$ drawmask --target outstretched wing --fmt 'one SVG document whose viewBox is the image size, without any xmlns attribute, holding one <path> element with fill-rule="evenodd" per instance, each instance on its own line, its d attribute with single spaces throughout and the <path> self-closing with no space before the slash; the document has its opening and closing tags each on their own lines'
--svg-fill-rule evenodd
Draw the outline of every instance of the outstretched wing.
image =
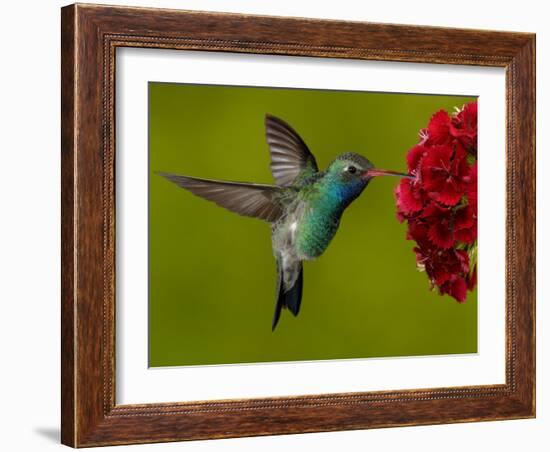
<svg viewBox="0 0 550 452">
<path fill-rule="evenodd" d="M 279 186 L 288 186 L 293 184 L 299 176 L 308 176 L 317 172 L 318 168 L 314 157 L 303 140 L 293 128 L 283 120 L 267 114 L 265 118 L 266 134 L 266 138 L 270 149 L 271 159 L 271 171 L 276 181 Z"/>
<path fill-rule="evenodd" d="M 163 177 L 194 194 L 240 215 L 257 218 L 271 222 L 275 221 L 280 217 L 282 210 L 276 198 L 279 188 L 274 186 L 267 185 L 210 180 L 178 175 L 167 173 L 158 173 Z"/>
</svg>

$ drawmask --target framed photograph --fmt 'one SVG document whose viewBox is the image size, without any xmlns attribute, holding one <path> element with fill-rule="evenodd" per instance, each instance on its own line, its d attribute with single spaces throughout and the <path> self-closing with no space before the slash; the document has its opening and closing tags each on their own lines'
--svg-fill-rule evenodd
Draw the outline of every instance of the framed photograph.
<svg viewBox="0 0 550 452">
<path fill-rule="evenodd" d="M 535 417 L 535 38 L 534 34 L 75 4 L 62 8 L 62 443 L 78 447 L 523 418 Z"/>
</svg>

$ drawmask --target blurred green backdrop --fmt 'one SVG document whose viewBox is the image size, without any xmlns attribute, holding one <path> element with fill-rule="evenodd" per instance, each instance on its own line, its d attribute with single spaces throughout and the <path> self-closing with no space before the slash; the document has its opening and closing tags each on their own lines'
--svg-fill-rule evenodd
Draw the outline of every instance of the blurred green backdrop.
<svg viewBox="0 0 550 452">
<path fill-rule="evenodd" d="M 406 171 L 405 154 L 417 141 L 418 130 L 426 126 L 431 114 L 442 108 L 449 111 L 475 98 L 469 97 L 153 83 L 149 83 L 149 362 L 150 367 L 282 361 L 470 353 L 477 352 L 477 293 L 471 293 L 464 305 L 430 291 L 426 275 L 416 270 L 413 242 L 405 240 L 406 226 L 396 221 L 394 194 L 397 178 L 376 178 L 344 214 L 338 233 L 323 257 L 305 264 L 302 310 L 296 319 L 286 310 L 275 332 L 270 331 L 275 299 L 276 271 L 271 249 L 270 226 L 259 220 L 239 216 L 196 197 L 155 174 L 159 171 L 224 180 L 272 183 L 267 145 L 264 136 L 264 116 L 267 112 L 286 120 L 301 134 L 323 169 L 338 153 L 353 151 L 363 154 L 381 168 Z"/>
</svg>

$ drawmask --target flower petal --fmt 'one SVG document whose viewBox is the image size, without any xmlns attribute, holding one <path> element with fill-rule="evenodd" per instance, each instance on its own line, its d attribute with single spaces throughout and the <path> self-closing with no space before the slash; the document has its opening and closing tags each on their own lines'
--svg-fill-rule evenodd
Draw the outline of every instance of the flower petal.
<svg viewBox="0 0 550 452">
<path fill-rule="evenodd" d="M 461 303 L 466 300 L 467 290 L 467 285 L 465 279 L 461 277 L 456 276 L 443 285 L 441 289 L 443 293 L 447 293 Z"/>
<path fill-rule="evenodd" d="M 413 186 L 414 180 L 408 179 L 402 179 L 395 192 L 397 200 L 397 206 L 399 211 L 403 214 L 408 214 L 417 212 L 422 209 L 423 205 L 422 197 L 420 191 Z"/>
<path fill-rule="evenodd" d="M 429 143 L 434 144 L 444 144 L 449 142 L 451 138 L 450 131 L 451 119 L 448 113 L 444 110 L 440 110 L 433 115 L 429 123 L 428 128 Z"/>
<path fill-rule="evenodd" d="M 447 222 L 436 222 L 430 225 L 428 235 L 430 240 L 437 246 L 441 248 L 446 249 L 450 248 L 455 244 L 454 234 L 452 230 Z"/>
<path fill-rule="evenodd" d="M 410 173 L 417 170 L 419 165 L 420 160 L 428 153 L 428 148 L 421 144 L 420 144 L 413 147 L 408 151 L 407 156 L 407 161 L 408 169 Z"/>
</svg>

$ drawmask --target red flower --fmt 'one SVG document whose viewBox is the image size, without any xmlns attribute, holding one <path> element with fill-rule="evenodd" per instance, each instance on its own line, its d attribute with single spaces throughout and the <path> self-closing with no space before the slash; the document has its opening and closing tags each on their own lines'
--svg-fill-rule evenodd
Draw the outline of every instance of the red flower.
<svg viewBox="0 0 550 452">
<path fill-rule="evenodd" d="M 440 286 L 440 290 L 441 294 L 447 294 L 451 296 L 461 303 L 465 301 L 467 295 L 467 291 L 468 287 L 466 280 L 462 277 L 456 275 L 452 275 L 452 277 L 447 281 Z"/>
<path fill-rule="evenodd" d="M 478 199 L 477 192 L 478 178 L 478 174 L 477 161 L 469 169 L 468 175 L 466 179 L 468 185 L 467 192 L 468 201 L 475 209 L 477 215 L 477 205 Z"/>
<path fill-rule="evenodd" d="M 478 210 L 477 199 L 477 163 L 469 167 L 469 174 L 467 178 L 468 186 L 466 193 L 467 206 L 458 212 L 456 226 L 456 239 L 464 243 L 469 244 L 474 243 L 477 238 L 477 214 Z"/>
<path fill-rule="evenodd" d="M 409 150 L 407 157 L 407 166 L 414 179 L 402 179 L 395 191 L 398 218 L 400 222 L 407 221 L 408 227 L 406 239 L 416 241 L 415 251 L 418 268 L 425 271 L 433 287 L 437 287 L 440 294 L 448 294 L 460 302 L 465 301 L 468 290 L 473 290 L 477 282 L 476 262 L 477 236 L 477 163 L 472 161 L 477 153 L 477 104 L 467 105 L 452 117 L 442 110 L 433 115 L 426 129 L 419 131 L 420 142 Z M 472 250 L 473 262 L 469 259 Z"/>
<path fill-rule="evenodd" d="M 465 193 L 467 188 L 467 182 L 463 179 L 469 174 L 468 166 L 463 148 L 460 146 L 450 147 L 452 146 L 433 146 L 427 156 L 422 159 L 422 175 L 424 188 L 428 191 L 433 199 L 447 205 L 455 205 L 462 197 Z"/>
<path fill-rule="evenodd" d="M 428 238 L 428 234 L 429 228 L 428 224 L 420 219 L 416 218 L 417 219 L 409 219 L 408 224 L 408 230 L 406 236 L 407 240 L 412 240 L 416 241 L 419 245 L 426 249 L 430 248 L 430 243 Z"/>
<path fill-rule="evenodd" d="M 448 113 L 444 110 L 440 110 L 432 116 L 427 128 L 428 136 L 428 143 L 433 145 L 434 144 L 448 144 L 451 138 L 450 135 L 451 119 Z"/>
<path fill-rule="evenodd" d="M 420 211 L 424 206 L 424 196 L 419 185 L 415 183 L 415 180 L 407 179 L 402 179 L 395 189 L 395 193 L 397 200 L 398 212 L 405 214 L 411 214 Z"/>
<path fill-rule="evenodd" d="M 467 150 L 477 150 L 477 122 L 478 118 L 477 111 L 477 102 L 466 104 L 454 117 L 450 126 L 450 134 L 458 139 Z"/>
<path fill-rule="evenodd" d="M 465 251 L 453 249 L 442 250 L 434 246 L 419 246 L 414 249 L 417 259 L 417 264 L 426 271 L 433 285 L 441 286 L 454 279 L 454 275 L 465 279 L 469 269 L 469 259 L 468 255 Z"/>
<path fill-rule="evenodd" d="M 473 243 L 477 238 L 477 210 L 473 205 L 469 204 L 457 211 L 455 215 L 455 224 L 454 222 L 455 236 L 456 240 L 468 244 Z"/>
<path fill-rule="evenodd" d="M 407 163 L 408 169 L 411 174 L 417 174 L 419 168 L 420 160 L 428 154 L 429 148 L 422 144 L 418 144 L 409 150 L 407 154 Z"/>
<path fill-rule="evenodd" d="M 421 215 L 427 222 L 429 226 L 428 233 L 429 240 L 435 245 L 440 248 L 445 249 L 453 247 L 455 243 L 454 232 L 454 216 L 452 210 L 437 203 L 432 203 L 423 210 Z"/>
</svg>

